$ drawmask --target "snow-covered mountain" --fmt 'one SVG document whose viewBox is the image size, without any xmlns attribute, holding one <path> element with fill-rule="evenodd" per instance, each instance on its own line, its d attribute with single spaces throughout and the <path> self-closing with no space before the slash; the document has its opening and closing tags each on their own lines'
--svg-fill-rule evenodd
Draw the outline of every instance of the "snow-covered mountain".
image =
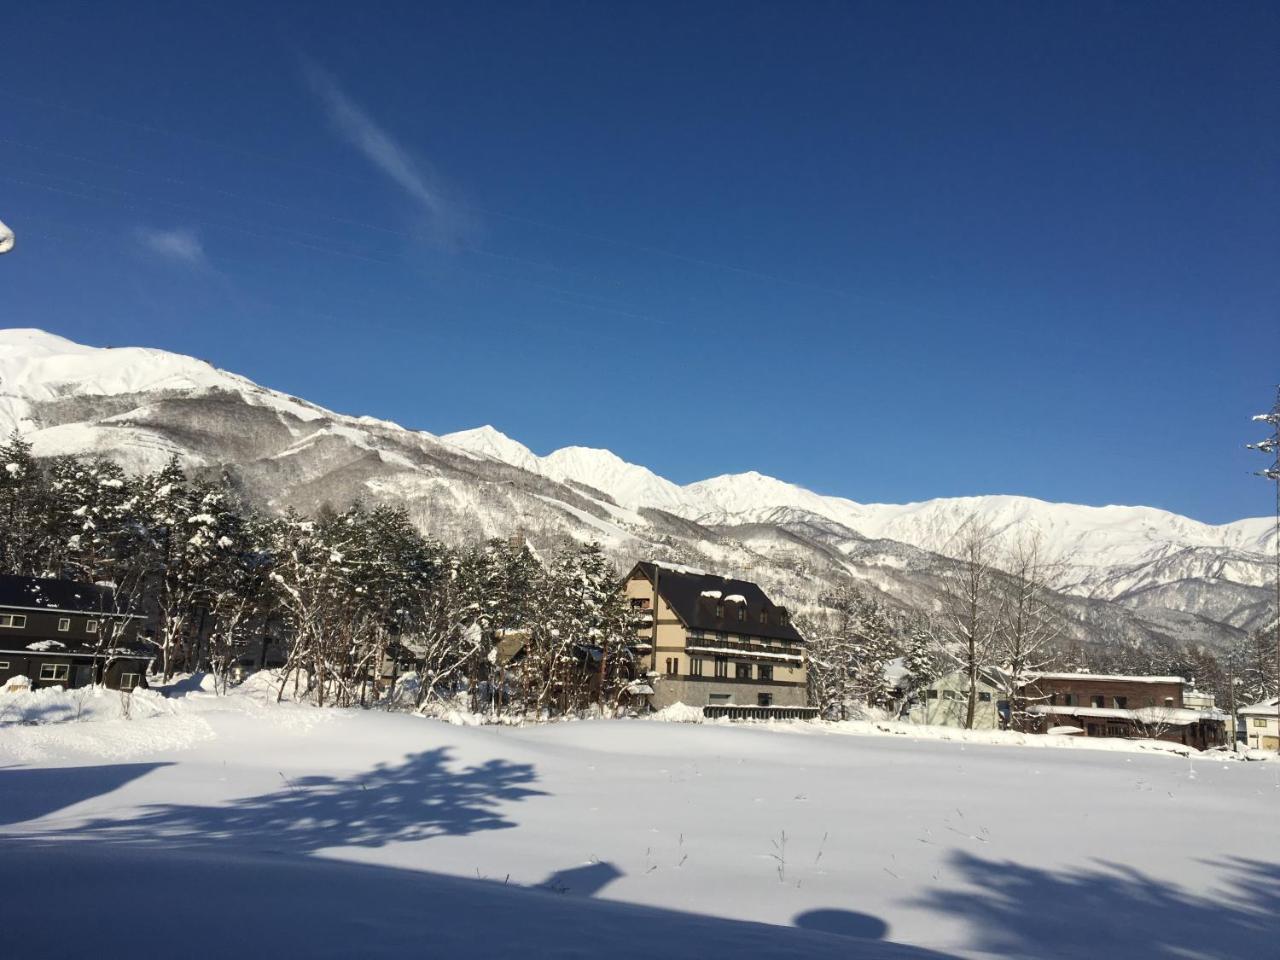
<svg viewBox="0 0 1280 960">
<path fill-rule="evenodd" d="M 1148 507 L 1090 507 L 1009 496 L 940 499 L 903 505 L 861 503 L 814 492 L 752 471 L 680 486 L 606 450 L 570 446 L 541 456 L 490 426 L 438 436 L 367 417 L 346 416 L 266 388 L 193 358 L 153 349 L 88 347 L 36 329 L 0 330 L 0 433 L 17 430 L 33 443 L 37 455 L 94 454 L 109 457 L 132 469 L 154 469 L 174 454 L 193 469 L 227 470 L 248 497 L 270 508 L 307 510 L 357 499 L 400 503 L 426 532 L 458 541 L 522 533 L 540 550 L 565 537 L 601 540 L 620 562 L 651 555 L 762 579 L 798 602 L 829 587 L 832 580 L 851 577 L 903 604 L 928 605 L 936 594 L 937 570 L 954 529 L 975 513 L 999 530 L 1038 529 L 1050 554 L 1060 560 L 1086 630 L 1106 621 L 1109 636 L 1167 635 L 1220 637 L 1265 620 L 1273 527 L 1267 518 L 1214 526 Z"/>
</svg>

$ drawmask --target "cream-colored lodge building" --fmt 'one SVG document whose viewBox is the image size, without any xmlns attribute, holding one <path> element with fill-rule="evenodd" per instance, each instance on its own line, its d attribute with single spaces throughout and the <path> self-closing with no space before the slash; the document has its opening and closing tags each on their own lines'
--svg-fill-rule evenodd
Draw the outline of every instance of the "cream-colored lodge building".
<svg viewBox="0 0 1280 960">
<path fill-rule="evenodd" d="M 920 692 L 918 701 L 911 704 L 902 712 L 901 718 L 912 724 L 957 727 L 962 728 L 966 725 L 970 684 L 966 670 L 955 670 L 931 682 L 928 689 Z M 973 729 L 999 729 L 1001 725 L 998 709 L 1000 690 L 985 672 L 979 672 L 978 693 Z"/>
<path fill-rule="evenodd" d="M 1280 750 L 1280 720 L 1277 713 L 1277 698 L 1273 698 L 1238 710 L 1241 727 L 1247 738 L 1246 743 L 1249 748 L 1265 750 Z"/>
<path fill-rule="evenodd" d="M 807 680 L 804 642 L 784 607 L 773 604 L 756 584 L 641 561 L 626 578 L 623 585 L 636 629 L 637 651 L 646 657 L 652 690 L 650 704 L 659 709 L 678 702 L 696 706 L 807 707 Z"/>
</svg>

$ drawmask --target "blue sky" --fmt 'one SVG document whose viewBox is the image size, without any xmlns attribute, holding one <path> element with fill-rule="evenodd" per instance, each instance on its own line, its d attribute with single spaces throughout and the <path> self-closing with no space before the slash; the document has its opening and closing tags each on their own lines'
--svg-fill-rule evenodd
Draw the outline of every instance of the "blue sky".
<svg viewBox="0 0 1280 960">
<path fill-rule="evenodd" d="M 1215 522 L 1268 512 L 1249 415 L 1269 406 L 1280 371 L 1280 5 L 1257 3 L 350 4 L 94 3 L 6 4 L 0 104 L 0 216 L 17 231 L 20 245 L 0 262 L 0 320 L 99 344 L 144 344 L 189 353 L 343 412 L 373 415 L 439 433 L 490 422 L 541 453 L 569 443 L 605 447 L 681 482 L 749 468 L 866 502 L 1006 492 L 1085 503 L 1147 503 Z"/>
</svg>

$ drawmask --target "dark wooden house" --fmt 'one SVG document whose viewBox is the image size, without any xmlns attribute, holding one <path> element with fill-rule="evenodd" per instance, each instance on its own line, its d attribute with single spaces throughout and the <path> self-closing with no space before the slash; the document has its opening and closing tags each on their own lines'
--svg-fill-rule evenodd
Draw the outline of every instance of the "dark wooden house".
<svg viewBox="0 0 1280 960">
<path fill-rule="evenodd" d="M 147 644 L 139 639 L 140 616 L 117 611 L 114 591 L 108 586 L 84 584 L 67 580 L 0 575 L 0 687 L 15 676 L 25 676 L 34 688 L 57 686 L 70 688 L 102 683 L 113 689 L 129 689 L 145 685 L 146 672 L 153 655 Z"/>
</svg>

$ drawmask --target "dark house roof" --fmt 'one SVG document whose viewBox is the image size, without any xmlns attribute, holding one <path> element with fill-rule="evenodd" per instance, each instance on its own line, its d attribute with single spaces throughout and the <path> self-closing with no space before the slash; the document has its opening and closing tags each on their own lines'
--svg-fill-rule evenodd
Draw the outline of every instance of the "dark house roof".
<svg viewBox="0 0 1280 960">
<path fill-rule="evenodd" d="M 767 638 L 800 643 L 804 640 L 791 624 L 785 607 L 773 604 L 759 586 L 751 582 L 726 578 L 714 575 L 680 571 L 663 566 L 655 572 L 656 565 L 650 562 L 639 562 L 628 579 L 638 572 L 653 584 L 656 572 L 659 594 L 689 629 Z M 745 603 L 727 601 L 732 596 L 741 596 Z M 746 607 L 745 617 L 740 617 L 739 609 Z M 720 597 L 703 595 L 718 592 Z M 762 622 L 762 610 L 766 616 Z"/>
<path fill-rule="evenodd" d="M 114 592 L 110 587 L 86 584 L 68 580 L 7 575 L 0 575 L 0 609 L 36 610 L 41 609 L 108 616 L 126 616 L 115 609 Z"/>
</svg>

